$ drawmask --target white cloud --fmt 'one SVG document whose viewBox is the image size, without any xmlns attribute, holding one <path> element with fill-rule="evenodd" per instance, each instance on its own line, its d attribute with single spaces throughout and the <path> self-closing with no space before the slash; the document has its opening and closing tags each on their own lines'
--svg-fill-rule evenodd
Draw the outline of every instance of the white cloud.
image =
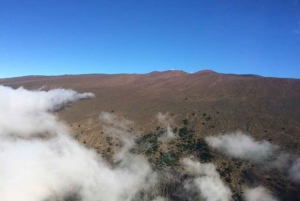
<svg viewBox="0 0 300 201">
<path fill-rule="evenodd" d="M 170 125 L 169 127 L 168 125 L 166 133 L 166 137 L 169 139 L 171 139 L 175 138 L 175 135 L 171 129 Z"/>
<path fill-rule="evenodd" d="M 158 197 L 153 200 L 151 201 L 166 201 L 166 199 L 162 197 Z"/>
<path fill-rule="evenodd" d="M 47 91 L 31 91 L 21 88 L 15 90 L 8 87 L 0 86 L 0 141 L 0 193 L 1 201 L 63 201 L 73 196 L 83 201 L 92 200 L 127 201 L 135 201 L 139 192 L 148 192 L 157 182 L 157 176 L 143 156 L 131 154 L 127 151 L 135 145 L 132 133 L 133 122 L 111 113 L 102 112 L 99 117 L 105 124 L 106 133 L 122 141 L 122 147 L 113 158 L 119 162 L 117 167 L 112 166 L 93 150 L 85 147 L 70 136 L 67 127 L 50 112 L 61 108 L 69 102 L 94 96 L 89 93 L 80 94 L 72 90 L 58 89 Z M 224 184 L 219 175 L 214 164 L 210 163 L 203 164 L 186 157 L 183 162 L 187 171 L 193 174 L 195 178 L 184 182 L 184 189 L 196 191 L 207 201 L 230 201 L 232 193 L 228 187 Z M 256 161 L 265 160 L 278 148 L 265 141 L 259 142 L 250 137 L 239 133 L 234 134 L 207 138 L 209 145 L 232 157 L 245 158 Z M 249 201 L 257 200 L 266 201 L 275 201 L 276 199 L 270 192 L 261 187 L 245 190 L 245 198 Z M 293 164 L 289 171 L 290 176 L 299 182 L 300 163 L 298 158 Z M 168 116 L 161 114 L 158 118 L 165 122 L 169 122 Z M 165 124 L 167 129 L 166 135 L 170 137 L 172 132 L 169 124 Z M 157 197 L 152 201 L 163 201 L 168 199 L 161 197 Z"/>
<path fill-rule="evenodd" d="M 131 127 L 133 126 L 133 122 L 122 117 L 118 117 L 117 115 L 111 113 L 105 112 L 101 112 L 99 116 L 100 120 L 107 124 L 103 127 L 105 133 L 111 136 L 112 137 L 119 139 L 122 143 L 121 148 L 114 156 L 114 160 L 117 161 L 128 155 L 128 151 L 135 145 L 135 140 L 134 142 L 133 134 L 130 128 Z"/>
<path fill-rule="evenodd" d="M 166 132 L 165 130 L 163 134 L 163 135 L 157 139 L 161 142 L 167 142 L 171 140 L 176 138 L 176 136 L 173 132 L 170 126 L 167 126 Z"/>
<path fill-rule="evenodd" d="M 80 198 L 81 201 L 92 200 L 129 201 L 133 199 L 138 192 L 149 189 L 156 183 L 156 177 L 146 159 L 139 155 L 125 154 L 123 159 L 120 159 L 120 166 L 113 167 L 94 151 L 86 148 L 69 136 L 68 130 L 64 124 L 58 121 L 50 111 L 55 110 L 70 101 L 74 101 L 80 99 L 93 96 L 92 94 L 78 94 L 76 91 L 60 89 L 47 91 L 29 91 L 22 88 L 15 90 L 8 87 L 0 86 L 0 96 L 2 97 L 0 101 L 0 138 L 0 193 L 1 201 L 39 201 L 43 200 L 52 201 L 60 201 L 65 200 L 71 196 Z"/>
<path fill-rule="evenodd" d="M 238 132 L 237 133 L 221 135 L 217 136 L 206 137 L 206 140 L 211 147 L 224 154 L 230 157 L 249 160 L 258 164 L 262 167 L 267 169 L 270 168 L 276 168 L 283 172 L 288 172 L 289 179 L 297 183 L 300 183 L 300 158 L 296 159 L 293 155 L 280 150 L 278 146 L 272 144 L 264 140 L 262 141 L 256 141 L 251 137 L 242 133 Z"/>
<path fill-rule="evenodd" d="M 172 130 L 170 125 L 172 121 L 172 119 L 170 118 L 168 113 L 164 114 L 163 115 L 160 111 L 157 115 L 158 122 L 164 127 L 166 128 L 166 131 L 164 133 L 158 140 L 162 142 L 165 142 L 170 140 L 176 138 L 176 137 Z"/>
<path fill-rule="evenodd" d="M 293 163 L 289 169 L 288 172 L 289 178 L 294 181 L 298 183 L 300 183 L 300 158 L 297 158 Z"/>
<path fill-rule="evenodd" d="M 186 170 L 196 176 L 196 178 L 192 180 L 192 183 L 188 182 L 185 183 L 185 189 L 189 189 L 193 188 L 199 191 L 200 195 L 207 201 L 227 201 L 231 200 L 231 196 L 232 194 L 230 190 L 223 182 L 220 178 L 219 174 L 216 170 L 215 166 L 211 163 L 207 163 L 203 164 L 199 162 L 193 160 L 189 158 L 185 158 L 184 157 L 183 162 L 186 167 Z"/>
<path fill-rule="evenodd" d="M 278 201 L 277 198 L 276 198 L 272 195 L 270 191 L 265 188 L 261 186 L 258 187 L 249 189 L 246 189 L 244 193 L 244 197 L 246 201 Z"/>
<path fill-rule="evenodd" d="M 164 114 L 163 115 L 160 111 L 157 115 L 157 118 L 160 123 L 164 123 L 167 119 L 168 115 L 168 113 Z"/>
<path fill-rule="evenodd" d="M 66 103 L 84 98 L 94 97 L 93 93 L 86 93 L 80 94 L 72 90 L 58 89 L 51 90 L 47 92 L 45 91 L 29 91 L 23 88 L 13 89 L 8 87 L 0 86 L 0 92 L 1 96 L 0 103 L 0 137 L 3 137 L 7 135 L 22 135 L 22 137 L 28 137 L 39 134 L 48 133 L 66 133 L 66 128 L 61 123 L 57 122 L 56 117 L 47 111 L 54 111 L 63 107 Z"/>
<path fill-rule="evenodd" d="M 256 141 L 251 137 L 240 132 L 235 132 L 237 133 L 223 135 L 206 137 L 207 142 L 211 147 L 216 149 L 220 152 L 234 158 L 246 159 L 251 160 L 255 162 L 260 162 L 270 158 L 278 148 L 278 147 L 264 140 L 262 141 Z"/>
</svg>

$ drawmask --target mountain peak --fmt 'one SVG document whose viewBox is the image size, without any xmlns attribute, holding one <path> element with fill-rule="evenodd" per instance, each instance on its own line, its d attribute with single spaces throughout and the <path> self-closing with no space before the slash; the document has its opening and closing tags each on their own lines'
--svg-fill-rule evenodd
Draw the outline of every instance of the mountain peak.
<svg viewBox="0 0 300 201">
<path fill-rule="evenodd" d="M 205 70 L 201 70 L 193 74 L 204 74 L 213 73 L 217 73 L 215 71 L 208 69 L 203 69 Z"/>
</svg>

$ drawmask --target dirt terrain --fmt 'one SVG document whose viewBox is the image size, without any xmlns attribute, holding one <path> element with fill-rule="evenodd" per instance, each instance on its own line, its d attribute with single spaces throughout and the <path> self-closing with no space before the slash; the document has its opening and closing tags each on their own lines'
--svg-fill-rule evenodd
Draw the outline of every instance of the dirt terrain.
<svg viewBox="0 0 300 201">
<path fill-rule="evenodd" d="M 149 142 L 151 148 L 137 148 L 131 151 L 146 155 L 155 169 L 160 170 L 167 168 L 173 170 L 175 176 L 181 168 L 179 158 L 190 155 L 195 155 L 205 162 L 214 161 L 223 180 L 227 183 L 234 194 L 233 200 L 241 200 L 240 195 L 243 191 L 243 184 L 252 185 L 258 182 L 273 191 L 280 200 L 300 200 L 300 186 L 285 179 L 285 174 L 276 170 L 261 171 L 258 166 L 248 161 L 232 160 L 205 146 L 202 141 L 205 137 L 234 132 L 238 130 L 250 135 L 257 140 L 266 140 L 279 146 L 281 150 L 300 156 L 300 80 L 295 79 L 270 78 L 253 75 L 244 75 L 222 74 L 207 70 L 191 74 L 180 71 L 153 72 L 146 74 L 119 74 L 111 75 L 101 74 L 79 75 L 45 76 L 28 76 L 24 77 L 0 79 L 0 85 L 10 86 L 14 88 L 22 87 L 33 90 L 48 90 L 58 88 L 72 89 L 81 92 L 91 92 L 95 94 L 94 98 L 69 104 L 62 110 L 57 112 L 58 117 L 69 125 L 72 135 L 88 147 L 96 149 L 98 153 L 110 160 L 111 155 L 121 145 L 117 139 L 111 139 L 106 132 L 109 126 L 99 119 L 100 112 L 107 112 L 116 116 L 122 120 L 126 119 L 131 121 L 128 132 L 134 136 L 138 145 Z M 180 182 L 182 175 L 176 176 L 167 184 L 163 184 L 158 191 L 173 200 L 183 200 L 171 192 L 178 191 L 176 184 Z M 166 130 L 168 124 L 173 132 L 182 137 L 166 145 L 161 145 L 157 140 L 158 136 Z M 157 117 L 158 113 L 166 114 L 167 119 L 160 123 Z M 165 159 L 165 153 L 172 153 L 174 160 Z"/>
</svg>

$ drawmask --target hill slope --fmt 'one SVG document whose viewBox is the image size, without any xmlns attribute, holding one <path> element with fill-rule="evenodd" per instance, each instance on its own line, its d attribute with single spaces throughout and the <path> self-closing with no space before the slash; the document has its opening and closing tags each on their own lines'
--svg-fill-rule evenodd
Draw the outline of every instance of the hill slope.
<svg viewBox="0 0 300 201">
<path fill-rule="evenodd" d="M 300 156 L 300 80 L 293 79 L 268 78 L 252 75 L 239 75 L 221 74 L 210 71 L 201 71 L 190 75 L 181 71 L 167 71 L 165 72 L 154 72 L 140 75 L 136 74 L 129 74 L 107 75 L 103 74 L 52 76 L 33 76 L 14 78 L 0 79 L 0 84 L 16 88 L 22 86 L 28 89 L 36 90 L 42 88 L 46 90 L 57 88 L 69 88 L 81 92 L 92 92 L 96 97 L 89 100 L 73 103 L 57 113 L 60 118 L 68 123 L 74 136 L 85 145 L 96 149 L 110 160 L 111 155 L 119 145 L 117 140 L 109 138 L 106 132 L 107 126 L 99 118 L 99 114 L 104 111 L 117 116 L 128 119 L 134 122 L 130 127 L 131 131 L 137 139 L 138 144 L 147 143 L 158 143 L 158 147 L 147 152 L 147 149 L 137 149 L 133 151 L 147 155 L 156 169 L 171 168 L 173 172 L 179 171 L 181 167 L 178 161 L 163 161 L 164 153 L 173 153 L 176 159 L 193 154 L 203 158 L 203 149 L 197 146 L 204 146 L 201 140 L 208 136 L 234 132 L 238 130 L 248 134 L 258 140 L 267 140 L 277 145 L 286 152 Z M 250 161 L 242 161 L 242 169 L 239 161 L 234 161 L 221 155 L 213 149 L 209 154 L 213 156 L 212 160 L 217 166 L 220 173 L 225 172 L 222 179 L 230 184 L 230 188 L 239 196 L 242 192 L 244 183 L 250 182 L 253 178 L 268 187 L 282 200 L 300 200 L 300 189 L 298 185 L 284 179 L 285 175 L 275 170 L 266 172 L 260 171 L 259 167 L 251 165 Z M 164 145 L 159 144 L 156 138 L 166 131 L 168 125 L 174 133 L 182 136 L 172 144 Z M 166 196 L 173 200 L 183 200 L 168 191 L 178 188 L 166 186 L 160 187 Z M 163 121 L 159 121 L 157 117 L 158 113 L 163 114 Z M 180 176 L 173 180 L 180 182 Z M 247 181 L 249 174 L 253 175 Z M 232 169 L 226 173 L 227 168 Z M 238 196 L 234 200 L 239 200 Z"/>
</svg>

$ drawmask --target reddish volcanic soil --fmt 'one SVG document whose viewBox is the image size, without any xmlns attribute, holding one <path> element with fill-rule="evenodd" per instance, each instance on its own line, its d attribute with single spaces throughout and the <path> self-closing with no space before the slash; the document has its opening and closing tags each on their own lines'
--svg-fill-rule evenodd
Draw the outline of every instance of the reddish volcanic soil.
<svg viewBox="0 0 300 201">
<path fill-rule="evenodd" d="M 259 139 L 268 139 L 289 149 L 300 143 L 300 80 L 292 79 L 269 78 L 252 75 L 243 75 L 221 74 L 209 70 L 205 70 L 191 74 L 180 71 L 153 72 L 146 74 L 124 74 L 108 75 L 102 74 L 80 75 L 46 76 L 31 76 L 14 78 L 0 79 L 0 84 L 16 88 L 22 86 L 29 89 L 38 89 L 42 87 L 46 90 L 57 88 L 69 88 L 81 92 L 93 92 L 96 97 L 90 100 L 81 101 L 71 104 L 69 108 L 59 112 L 59 116 L 71 125 L 75 133 L 86 127 L 91 127 L 88 122 L 97 122 L 101 111 L 113 112 L 135 122 L 135 126 L 143 133 L 156 127 L 158 123 L 156 118 L 157 112 L 168 113 L 173 120 L 174 126 L 181 125 L 183 119 L 188 119 L 190 127 L 200 135 L 215 134 L 241 130 L 249 133 Z M 95 126 L 90 132 L 97 134 L 99 127 Z M 204 119 L 203 113 L 212 118 L 208 122 Z M 87 141 L 88 146 L 94 146 L 92 142 Z M 81 129 L 73 126 L 81 124 Z"/>
</svg>

